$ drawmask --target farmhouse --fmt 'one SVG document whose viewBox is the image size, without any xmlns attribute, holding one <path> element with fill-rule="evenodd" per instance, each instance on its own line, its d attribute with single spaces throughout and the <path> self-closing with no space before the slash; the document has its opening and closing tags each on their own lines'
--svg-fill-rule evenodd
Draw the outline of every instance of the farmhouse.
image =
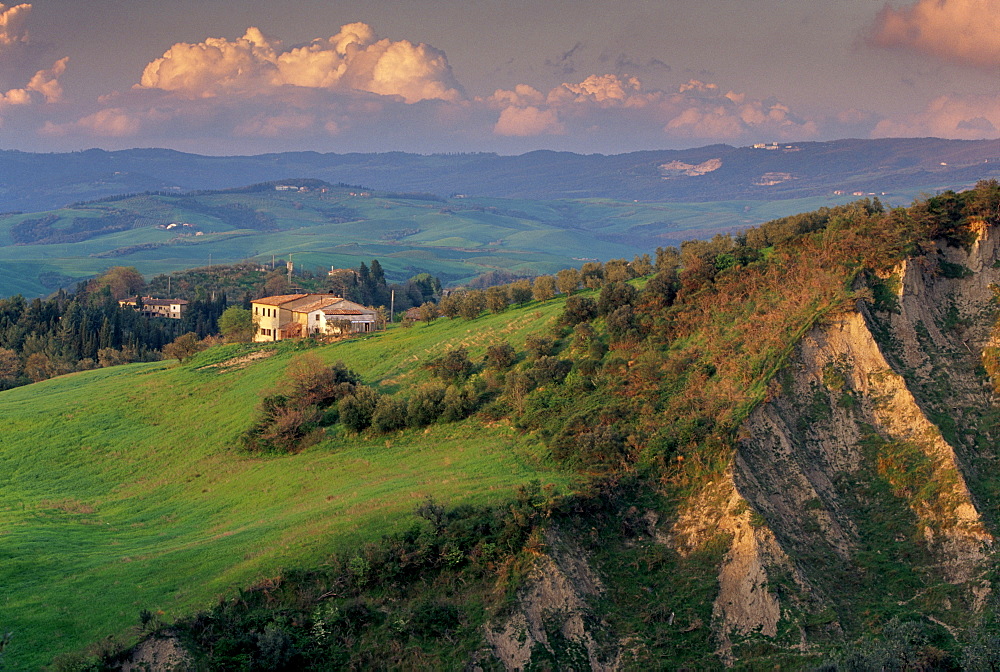
<svg viewBox="0 0 1000 672">
<path fill-rule="evenodd" d="M 131 307 L 135 309 L 140 310 L 142 315 L 152 317 L 164 317 L 174 319 L 180 319 L 189 302 L 182 299 L 159 299 L 151 297 L 141 297 L 141 307 L 139 297 L 132 297 L 118 301 L 121 307 Z"/>
<path fill-rule="evenodd" d="M 376 327 L 377 311 L 332 294 L 289 294 L 262 298 L 252 301 L 252 316 L 258 327 L 254 340 L 258 342 L 272 341 L 311 335 L 333 335 L 373 331 Z"/>
</svg>

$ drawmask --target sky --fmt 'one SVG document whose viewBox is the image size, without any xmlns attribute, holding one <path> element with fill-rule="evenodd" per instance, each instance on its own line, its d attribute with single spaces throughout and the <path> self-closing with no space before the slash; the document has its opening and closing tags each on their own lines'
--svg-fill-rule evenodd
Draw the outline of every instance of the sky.
<svg viewBox="0 0 1000 672">
<path fill-rule="evenodd" d="M 0 149 L 52 152 L 99 148 L 165 147 L 204 154 L 256 154 L 279 151 L 452 153 L 477 152 L 520 153 L 540 149 L 609 154 L 648 149 L 877 137 L 1000 138 L 1000 0 L 917 0 L 884 4 L 866 0 L 438 0 L 343 2 L 336 0 L 172 0 L 33 0 L 29 3 L 0 5 Z"/>
</svg>

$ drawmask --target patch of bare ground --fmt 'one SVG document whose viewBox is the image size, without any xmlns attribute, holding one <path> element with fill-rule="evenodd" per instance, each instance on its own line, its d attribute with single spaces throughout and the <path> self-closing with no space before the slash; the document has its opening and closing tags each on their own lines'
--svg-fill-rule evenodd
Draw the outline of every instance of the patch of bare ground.
<svg viewBox="0 0 1000 672">
<path fill-rule="evenodd" d="M 201 367 L 202 369 L 213 368 L 228 371 L 239 370 L 245 368 L 256 361 L 268 358 L 276 354 L 278 350 L 270 349 L 264 349 L 255 351 L 246 355 L 244 355 Z"/>
</svg>

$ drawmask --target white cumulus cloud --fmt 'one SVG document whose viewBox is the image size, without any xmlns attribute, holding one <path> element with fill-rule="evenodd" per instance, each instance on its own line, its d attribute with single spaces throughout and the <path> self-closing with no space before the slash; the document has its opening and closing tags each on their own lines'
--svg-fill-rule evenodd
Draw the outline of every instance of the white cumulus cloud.
<svg viewBox="0 0 1000 672">
<path fill-rule="evenodd" d="M 565 132 L 565 127 L 559 120 L 557 111 L 553 109 L 541 110 L 535 106 L 521 107 L 511 106 L 502 110 L 494 130 L 497 135 L 522 137 L 552 134 L 561 134 Z"/>
<path fill-rule="evenodd" d="M 270 93 L 279 87 L 290 86 L 342 92 L 357 91 L 402 98 L 407 104 L 428 100 L 458 101 L 464 97 L 453 75 L 445 53 L 429 45 L 378 38 L 371 27 L 363 23 L 344 25 L 336 35 L 286 50 L 279 41 L 269 38 L 256 28 L 249 28 L 244 36 L 232 41 L 221 38 L 210 38 L 198 44 L 176 43 L 161 57 L 146 65 L 139 87 L 166 90 L 192 98 L 205 98 L 233 94 L 246 96 Z"/>
<path fill-rule="evenodd" d="M 579 82 L 565 82 L 544 95 L 529 86 L 521 85 L 512 90 L 499 90 L 483 101 L 501 112 L 493 133 L 510 136 L 559 135 L 575 132 L 594 132 L 602 128 L 623 129 L 630 125 L 638 130 L 656 129 L 664 138 L 682 138 L 731 140 L 750 139 L 764 133 L 769 137 L 801 139 L 815 136 L 818 130 L 815 122 L 800 118 L 781 102 L 756 100 L 743 93 L 728 92 L 723 95 L 717 84 L 693 80 L 680 85 L 674 93 L 656 90 L 645 90 L 639 78 L 604 74 L 589 76 Z"/>
<path fill-rule="evenodd" d="M 991 68 L 1000 67 L 1000 0 L 919 0 L 915 4 L 899 9 L 886 5 L 879 13 L 870 38 L 877 45 L 887 47 L 905 47 L 950 60 Z"/>
<path fill-rule="evenodd" d="M 32 7 L 30 4 L 25 3 L 9 7 L 0 2 L 0 55 L 4 49 L 14 45 L 28 44 L 28 33 L 26 27 L 27 20 Z"/>
<path fill-rule="evenodd" d="M 50 68 L 36 69 L 38 65 L 27 28 L 32 5 L 24 3 L 9 7 L 0 3 L 0 109 L 11 106 L 24 106 L 39 102 L 52 103 L 61 100 L 63 91 L 58 79 L 65 71 L 68 58 L 59 59 Z M 4 91 L 7 86 L 13 87 Z"/>
</svg>

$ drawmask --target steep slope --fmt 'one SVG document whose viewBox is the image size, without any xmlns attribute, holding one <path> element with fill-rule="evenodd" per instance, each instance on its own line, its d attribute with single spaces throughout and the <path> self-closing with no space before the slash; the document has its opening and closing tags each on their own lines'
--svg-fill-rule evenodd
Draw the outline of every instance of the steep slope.
<svg viewBox="0 0 1000 672">
<path fill-rule="evenodd" d="M 975 240 L 965 249 L 939 242 L 925 254 L 910 258 L 874 281 L 875 305 L 860 302 L 855 310 L 831 316 L 804 336 L 789 363 L 770 386 L 767 400 L 758 406 L 743 425 L 731 473 L 733 490 L 759 514 L 762 528 L 736 534 L 720 574 L 717 625 L 724 648 L 730 637 L 755 632 L 774 637 L 778 611 L 798 627 L 802 644 L 840 630 L 841 624 L 856 630 L 859 599 L 878 615 L 917 613 L 960 630 L 975 622 L 993 588 L 988 578 L 995 529 L 994 477 L 989 467 L 996 459 L 993 389 L 980 364 L 997 308 L 990 286 L 1000 282 L 1000 230 L 974 222 Z M 793 567 L 794 589 L 780 605 L 766 587 L 774 574 L 785 574 Z M 732 579 L 732 568 L 748 562 L 760 568 Z M 772 532 L 780 552 L 758 542 Z M 735 599 L 726 589 L 735 582 Z"/>
</svg>

